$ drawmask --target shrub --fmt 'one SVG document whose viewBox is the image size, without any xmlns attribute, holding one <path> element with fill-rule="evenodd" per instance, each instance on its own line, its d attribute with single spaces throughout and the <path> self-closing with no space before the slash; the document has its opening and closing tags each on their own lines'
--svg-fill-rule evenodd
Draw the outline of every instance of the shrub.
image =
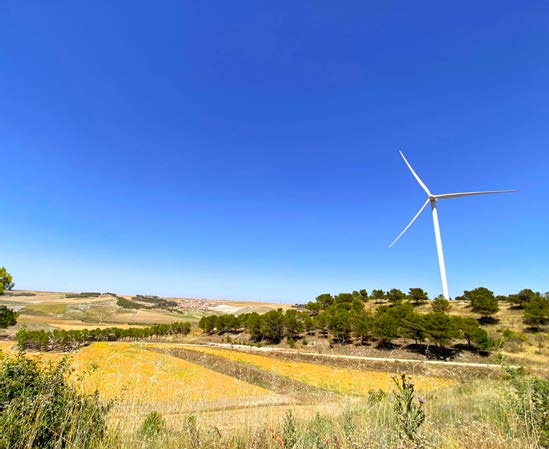
<svg viewBox="0 0 549 449">
<path fill-rule="evenodd" d="M 534 377 L 525 377 L 519 372 L 508 369 L 507 371 L 510 376 L 510 381 L 512 388 L 512 393 L 510 397 L 511 405 L 525 427 L 527 434 L 533 436 L 537 441 L 540 447 L 544 448 L 549 447 L 549 380 L 546 380 Z"/>
<path fill-rule="evenodd" d="M 65 295 L 66 298 L 71 299 L 88 298 L 92 298 L 100 296 L 102 294 L 99 292 L 83 292 L 79 293 L 70 293 Z"/>
<path fill-rule="evenodd" d="M 200 436 L 200 432 L 199 428 L 197 424 L 197 420 L 196 415 L 191 414 L 186 418 L 184 426 L 184 432 L 186 439 L 187 444 L 186 446 L 193 449 L 199 448 L 201 440 Z"/>
<path fill-rule="evenodd" d="M 440 295 L 434 299 L 431 303 L 431 305 L 433 312 L 446 313 L 448 313 L 452 307 L 449 300 L 445 299 L 442 295 Z"/>
<path fill-rule="evenodd" d="M 385 399 L 387 397 L 387 393 L 383 390 L 382 389 L 378 389 L 376 390 L 369 390 L 368 393 L 368 402 L 372 404 L 378 403 Z"/>
<path fill-rule="evenodd" d="M 152 438 L 164 432 L 166 428 L 166 424 L 164 419 L 160 413 L 156 411 L 151 411 L 146 417 L 141 427 L 139 432 L 142 437 L 147 438 Z"/>
<path fill-rule="evenodd" d="M 0 328 L 6 328 L 10 326 L 16 325 L 18 313 L 13 311 L 14 310 L 10 309 L 3 305 L 1 305 L 0 308 Z"/>
<path fill-rule="evenodd" d="M 36 361 L 27 358 L 22 354 L 5 357 L 0 363 L 0 447 L 35 447 L 40 448 L 99 447 L 106 430 L 106 417 L 111 404 L 101 402 L 96 394 L 86 395 L 78 392 L 75 386 L 67 382 L 67 378 L 72 371 L 68 359 L 64 358 L 60 362 L 41 365 Z"/>
<path fill-rule="evenodd" d="M 398 431 L 400 436 L 404 437 L 413 442 L 417 440 L 417 433 L 419 429 L 425 421 L 425 413 L 423 409 L 423 398 L 416 398 L 414 384 L 412 377 L 402 374 L 399 376 L 391 376 L 398 390 L 394 394 L 394 403 L 393 407 Z"/>
<path fill-rule="evenodd" d="M 142 305 L 135 302 L 121 297 L 117 297 L 117 305 L 120 307 L 127 309 L 138 309 L 146 307 Z"/>
<path fill-rule="evenodd" d="M 283 434 L 282 439 L 284 448 L 293 448 L 297 442 L 298 435 L 296 427 L 295 419 L 290 409 L 284 416 L 283 430 Z"/>
</svg>

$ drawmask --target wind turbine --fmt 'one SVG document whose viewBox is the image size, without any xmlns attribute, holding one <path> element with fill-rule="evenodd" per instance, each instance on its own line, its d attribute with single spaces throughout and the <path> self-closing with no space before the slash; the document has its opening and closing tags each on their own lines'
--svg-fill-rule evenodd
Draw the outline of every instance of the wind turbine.
<svg viewBox="0 0 549 449">
<path fill-rule="evenodd" d="M 455 198 L 457 197 L 501 193 L 516 192 L 517 190 L 478 191 L 474 192 L 451 193 L 435 195 L 431 193 L 427 187 L 419 177 L 407 160 L 401 150 L 400 152 L 401 156 L 417 181 L 426 193 L 428 197 L 426 201 L 410 222 L 389 246 L 390 249 L 409 228 L 422 212 L 429 203 L 431 204 L 432 213 L 435 237 L 441 280 L 443 295 L 445 299 L 450 300 L 448 289 L 446 272 L 441 238 L 437 207 L 437 201 L 441 199 Z"/>
</svg>

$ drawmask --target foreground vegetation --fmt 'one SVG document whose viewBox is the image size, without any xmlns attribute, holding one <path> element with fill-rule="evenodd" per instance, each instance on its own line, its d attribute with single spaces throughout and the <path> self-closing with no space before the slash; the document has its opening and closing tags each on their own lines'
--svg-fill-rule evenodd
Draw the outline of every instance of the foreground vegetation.
<svg viewBox="0 0 549 449">
<path fill-rule="evenodd" d="M 33 447 L 56 448 L 221 448 L 342 448 L 370 447 L 381 448 L 545 448 L 549 443 L 549 381 L 528 377 L 515 370 L 507 369 L 505 380 L 495 381 L 480 380 L 434 390 L 421 396 L 415 391 L 415 379 L 405 375 L 393 376 L 391 393 L 373 390 L 363 400 L 347 402 L 337 414 L 316 413 L 309 417 L 300 417 L 290 405 L 280 421 L 266 424 L 257 421 L 244 427 L 240 422 L 237 428 L 223 428 L 209 418 L 191 412 L 184 415 L 177 425 L 170 424 L 164 415 L 154 410 L 134 421 L 129 427 L 111 419 L 113 402 L 106 402 L 98 395 L 82 391 L 85 375 L 69 377 L 71 369 L 66 359 L 45 365 L 21 355 L 5 356 L 0 362 L 0 447 L 18 448 Z"/>
<path fill-rule="evenodd" d="M 473 353 L 503 347 L 499 339 L 521 346 L 526 338 L 512 323 L 518 310 L 529 335 L 539 335 L 539 358 L 543 364 L 544 329 L 548 321 L 548 296 L 528 290 L 504 297 L 496 297 L 486 287 L 464 292 L 457 315 L 448 301 L 438 297 L 426 307 L 427 294 L 417 287 L 405 294 L 399 290 L 326 294 L 307 304 L 288 310 L 215 315 L 204 313 L 199 323 L 204 334 L 194 340 L 229 341 L 257 345 L 286 342 L 290 347 L 315 345 L 311 352 L 255 350 L 248 352 L 177 342 L 192 330 L 188 321 L 129 328 L 107 327 L 94 329 L 48 330 L 23 327 L 16 334 L 18 349 L 43 351 L 29 355 L 13 353 L 13 342 L 0 340 L 0 346 L 12 354 L 5 356 L 0 350 L 0 448 L 222 448 L 294 449 L 362 448 L 549 448 L 549 381 L 507 367 L 498 374 L 491 367 L 456 363 L 451 367 L 444 362 L 408 363 L 388 359 L 352 361 L 336 354 L 320 358 L 322 350 L 334 345 L 343 353 L 350 343 L 362 352 L 367 346 L 390 350 L 409 341 L 416 347 L 434 347 L 436 353 L 453 343 Z M 129 299 L 112 294 L 107 304 L 96 292 L 83 292 L 64 299 L 64 303 L 36 301 L 29 306 L 17 301 L 9 302 L 41 317 L 66 316 L 67 300 L 76 301 L 72 313 L 90 318 L 96 308 L 99 323 L 113 311 L 123 311 L 128 316 L 163 317 L 151 309 L 181 315 L 172 310 L 176 303 L 153 296 L 138 295 Z M 20 313 L 0 306 L 0 327 L 13 327 Z M 511 327 L 494 330 L 495 317 L 503 303 Z M 5 290 L 14 287 L 12 278 L 0 273 Z M 415 371 L 414 379 L 402 373 L 405 368 Z M 72 351 L 71 361 L 59 351 Z"/>
</svg>

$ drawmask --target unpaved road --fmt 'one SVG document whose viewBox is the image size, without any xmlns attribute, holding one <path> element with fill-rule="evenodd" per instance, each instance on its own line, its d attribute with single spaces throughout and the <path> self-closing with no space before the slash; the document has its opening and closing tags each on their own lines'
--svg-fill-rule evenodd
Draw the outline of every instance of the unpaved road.
<svg viewBox="0 0 549 449">
<path fill-rule="evenodd" d="M 290 356 L 294 355 L 319 358 L 326 358 L 362 361 L 417 364 L 468 367 L 497 369 L 501 369 L 501 365 L 497 364 L 491 364 L 467 362 L 462 362 L 439 360 L 425 360 L 394 358 L 388 358 L 332 354 L 324 354 L 300 351 L 291 351 L 279 348 L 265 347 L 252 347 L 244 345 L 221 343 L 209 343 L 205 344 L 191 343 L 185 343 L 186 346 L 199 346 L 214 347 L 237 350 L 245 352 L 274 352 Z"/>
</svg>

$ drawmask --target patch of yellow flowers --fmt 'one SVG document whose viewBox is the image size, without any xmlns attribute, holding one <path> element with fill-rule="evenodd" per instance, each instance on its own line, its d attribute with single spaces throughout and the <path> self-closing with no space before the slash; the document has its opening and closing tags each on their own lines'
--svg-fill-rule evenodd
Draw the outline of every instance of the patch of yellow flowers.
<svg viewBox="0 0 549 449">
<path fill-rule="evenodd" d="M 316 363 L 280 360 L 275 357 L 270 357 L 233 350 L 208 347 L 184 346 L 188 349 L 226 358 L 235 361 L 247 364 L 327 390 L 343 394 L 362 395 L 367 395 L 370 390 L 378 390 L 391 391 L 394 386 L 389 372 L 369 371 L 328 366 Z M 415 376 L 417 390 L 424 391 L 456 383 L 449 379 L 425 376 Z"/>
</svg>

